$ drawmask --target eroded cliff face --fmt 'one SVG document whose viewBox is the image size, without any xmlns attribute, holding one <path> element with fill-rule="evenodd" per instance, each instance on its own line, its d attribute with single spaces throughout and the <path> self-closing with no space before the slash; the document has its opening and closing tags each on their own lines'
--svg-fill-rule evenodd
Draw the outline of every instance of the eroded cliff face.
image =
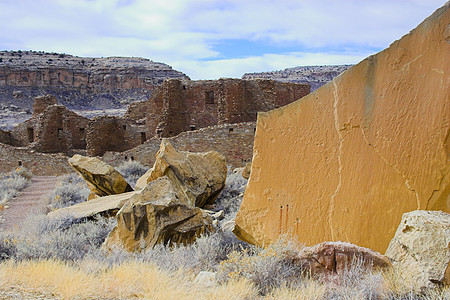
<svg viewBox="0 0 450 300">
<path fill-rule="evenodd" d="M 383 51 L 366 59 L 337 77 L 333 81 L 298 101 L 281 108 L 258 116 L 251 175 L 241 208 L 236 218 L 236 233 L 241 238 L 254 243 L 263 244 L 275 240 L 280 233 L 291 233 L 297 236 L 300 242 L 311 245 L 326 241 L 346 241 L 384 253 L 397 228 L 403 213 L 418 209 L 450 211 L 450 163 L 449 130 L 450 108 L 449 93 L 450 13 L 448 3 L 412 31 Z"/>
<path fill-rule="evenodd" d="M 104 58 L 90 58 L 78 57 L 65 54 L 37 52 L 31 51 L 0 51 L 0 104 L 17 106 L 21 108 L 31 109 L 32 101 L 34 97 L 45 94 L 53 94 L 64 105 L 70 108 L 106 108 L 122 106 L 134 101 L 148 99 L 152 91 L 167 78 L 176 78 L 189 79 L 186 75 L 173 69 L 168 65 L 141 58 L 114 57 Z"/>
</svg>

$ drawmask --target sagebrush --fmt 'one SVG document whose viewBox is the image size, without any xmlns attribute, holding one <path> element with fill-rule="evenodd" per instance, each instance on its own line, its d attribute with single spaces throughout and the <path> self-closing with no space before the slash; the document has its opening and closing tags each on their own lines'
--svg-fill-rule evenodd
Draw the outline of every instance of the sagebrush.
<svg viewBox="0 0 450 300">
<path fill-rule="evenodd" d="M 55 189 L 53 191 L 48 198 L 48 209 L 53 210 L 69 206 L 86 201 L 90 193 L 90 191 L 85 181 L 81 176 L 76 173 L 71 173 L 71 174 L 63 176 L 61 178 Z"/>
<path fill-rule="evenodd" d="M 140 162 L 136 161 L 129 160 L 124 162 L 118 167 L 116 168 L 117 170 L 133 188 L 134 188 L 137 181 L 149 168 L 144 166 Z"/>
<path fill-rule="evenodd" d="M 32 175 L 26 168 L 20 167 L 10 172 L 5 174 L 0 174 L 0 206 L 3 207 L 8 201 L 12 199 L 23 189 L 27 186 L 32 176 Z"/>
</svg>

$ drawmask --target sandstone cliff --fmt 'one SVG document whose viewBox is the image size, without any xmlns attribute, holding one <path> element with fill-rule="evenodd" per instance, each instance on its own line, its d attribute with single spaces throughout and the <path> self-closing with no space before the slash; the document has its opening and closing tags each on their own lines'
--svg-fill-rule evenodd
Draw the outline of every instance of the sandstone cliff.
<svg viewBox="0 0 450 300">
<path fill-rule="evenodd" d="M 247 73 L 242 76 L 242 79 L 268 79 L 280 81 L 284 82 L 305 83 L 309 84 L 311 87 L 311 91 L 314 91 L 323 85 L 327 83 L 340 74 L 352 66 L 353 65 L 332 65 L 330 66 L 302 66 L 284 69 L 284 70 L 256 73 Z"/>
<path fill-rule="evenodd" d="M 189 79 L 186 75 L 173 69 L 168 65 L 141 58 L 125 57 L 92 58 L 80 57 L 64 54 L 29 51 L 0 51 L 0 104 L 30 110 L 34 97 L 45 94 L 53 94 L 64 105 L 72 109 L 89 108 L 106 108 L 123 106 L 135 101 L 148 99 L 152 90 L 161 84 L 166 78 L 176 78 Z"/>
<path fill-rule="evenodd" d="M 250 179 L 241 208 L 236 218 L 236 233 L 243 239 L 259 244 L 270 242 L 281 233 L 291 233 L 298 236 L 300 242 L 311 245 L 326 241 L 346 241 L 384 253 L 404 213 L 417 209 L 450 211 L 449 195 L 450 191 L 450 103 L 449 99 L 450 9 L 448 3 L 412 31 L 383 51 L 366 59 L 337 77 L 331 82 L 298 101 L 267 113 L 260 113 L 258 117 Z"/>
</svg>

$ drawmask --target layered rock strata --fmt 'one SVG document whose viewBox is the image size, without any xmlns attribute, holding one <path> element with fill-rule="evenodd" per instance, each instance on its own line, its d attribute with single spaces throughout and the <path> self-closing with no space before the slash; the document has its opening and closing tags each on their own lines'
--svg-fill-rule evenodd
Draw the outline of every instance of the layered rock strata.
<svg viewBox="0 0 450 300">
<path fill-rule="evenodd" d="M 250 180 L 236 222 L 235 232 L 240 238 L 256 244 L 270 243 L 283 233 L 297 235 L 300 242 L 311 245 L 326 241 L 346 241 L 384 253 L 394 235 L 403 213 L 418 209 L 449 211 L 450 173 L 450 141 L 449 137 L 450 127 L 449 74 L 448 61 L 450 50 L 450 11 L 448 2 L 408 34 L 383 51 L 362 61 L 316 91 L 296 102 L 258 116 Z"/>
<path fill-rule="evenodd" d="M 337 76 L 352 66 L 353 65 L 331 65 L 327 66 L 302 66 L 284 69 L 284 70 L 255 73 L 247 73 L 242 76 L 242 79 L 267 79 L 285 82 L 306 83 L 311 86 L 311 91 L 314 91 L 330 81 Z"/>
<path fill-rule="evenodd" d="M 186 75 L 173 69 L 167 65 L 142 58 L 124 57 L 92 58 L 80 57 L 64 54 L 29 51 L 0 51 L 0 103 L 7 105 L 19 105 L 23 109 L 31 109 L 33 98 L 45 94 L 53 94 L 64 105 L 70 108 L 106 108 L 123 106 L 132 102 L 148 99 L 152 91 L 166 79 L 171 78 L 189 79 Z"/>
</svg>

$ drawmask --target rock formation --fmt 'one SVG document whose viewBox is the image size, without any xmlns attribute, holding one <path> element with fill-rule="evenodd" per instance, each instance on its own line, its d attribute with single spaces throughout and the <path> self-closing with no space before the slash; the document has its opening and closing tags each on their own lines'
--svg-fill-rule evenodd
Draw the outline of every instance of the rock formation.
<svg viewBox="0 0 450 300">
<path fill-rule="evenodd" d="M 77 154 L 68 160 L 70 166 L 81 175 L 86 182 L 91 191 L 89 199 L 93 199 L 99 197 L 124 193 L 134 191 L 125 180 L 121 174 L 111 166 L 96 158 L 92 157 L 86 157 Z"/>
<path fill-rule="evenodd" d="M 118 225 L 112 230 L 105 242 L 105 247 L 111 248 L 115 245 L 120 245 L 129 251 L 136 251 L 153 247 L 157 244 L 188 244 L 193 242 L 195 238 L 202 234 L 213 230 L 211 225 L 212 219 L 208 216 L 204 217 L 200 208 L 187 205 L 177 196 L 181 195 L 175 191 L 173 183 L 165 175 L 152 181 L 148 184 L 140 191 L 131 197 L 130 199 L 117 214 Z"/>
<path fill-rule="evenodd" d="M 311 92 L 316 90 L 323 85 L 327 83 L 340 74 L 352 66 L 353 65 L 331 65 L 329 66 L 303 66 L 284 69 L 285 70 L 256 73 L 247 73 L 242 76 L 242 79 L 267 79 L 285 82 L 304 83 L 311 85 Z"/>
<path fill-rule="evenodd" d="M 320 244 L 304 248 L 298 253 L 298 258 L 301 263 L 302 268 L 306 270 L 308 274 L 313 276 L 342 274 L 353 266 L 354 267 L 360 266 L 366 270 L 373 269 L 380 269 L 392 267 L 391 266 L 389 259 L 382 255 L 369 249 L 357 246 L 349 243 L 335 242 L 325 242 Z"/>
<path fill-rule="evenodd" d="M 419 210 L 410 212 L 403 215 L 401 222 L 386 252 L 386 256 L 391 260 L 393 265 L 399 272 L 406 285 L 411 286 L 418 290 L 422 288 L 436 287 L 440 284 L 450 284 L 450 214 L 439 211 L 423 211 Z"/>
<path fill-rule="evenodd" d="M 223 189 L 225 184 L 227 169 L 225 158 L 216 151 L 211 151 L 203 153 L 177 152 L 167 140 L 163 139 L 161 143 L 160 149 L 156 155 L 156 160 L 154 166 L 136 182 L 136 189 L 142 189 L 150 182 L 158 178 L 165 176 L 169 178 L 178 194 L 179 200 L 189 206 L 194 206 L 201 207 L 205 204 L 213 203 L 216 198 Z"/>
<path fill-rule="evenodd" d="M 417 209 L 450 211 L 448 199 L 450 188 L 450 138 L 450 116 L 448 55 L 450 51 L 450 32 L 448 26 L 450 17 L 449 2 L 408 34 L 383 51 L 362 61 L 314 92 L 298 101 L 281 108 L 258 115 L 251 175 L 241 208 L 236 218 L 235 232 L 240 238 L 256 244 L 264 244 L 274 240 L 282 233 L 293 233 L 300 242 L 311 245 L 326 241 L 346 241 L 384 253 L 394 235 L 403 213 Z"/>
<path fill-rule="evenodd" d="M 130 200 L 130 198 L 138 192 L 132 191 L 134 192 L 129 192 L 118 194 L 100 197 L 98 197 L 89 201 L 82 202 L 71 206 L 62 208 L 49 212 L 48 216 L 55 219 L 62 218 L 66 216 L 70 216 L 76 219 L 82 219 L 94 217 L 98 215 L 110 217 L 116 216 L 117 212 L 124 206 L 124 204 Z"/>
<path fill-rule="evenodd" d="M 23 109 L 31 109 L 33 98 L 45 94 L 53 94 L 64 105 L 72 109 L 79 108 L 106 108 L 123 106 L 132 102 L 148 99 L 152 91 L 167 78 L 178 78 L 189 79 L 186 75 L 173 69 L 168 65 L 141 58 L 114 57 L 104 58 L 92 58 L 80 57 L 64 54 L 27 51 L 0 51 L 0 103 L 7 105 L 18 105 Z"/>
</svg>

